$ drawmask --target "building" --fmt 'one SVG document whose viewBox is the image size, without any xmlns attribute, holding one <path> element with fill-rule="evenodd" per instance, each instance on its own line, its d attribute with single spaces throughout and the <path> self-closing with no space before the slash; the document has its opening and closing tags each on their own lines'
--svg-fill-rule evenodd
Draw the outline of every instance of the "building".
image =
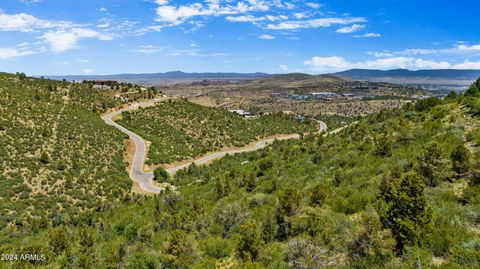
<svg viewBox="0 0 480 269">
<path fill-rule="evenodd" d="M 252 114 L 250 112 L 238 109 L 239 110 L 229 110 L 229 112 L 231 112 L 243 117 L 251 116 Z"/>
<path fill-rule="evenodd" d="M 304 122 L 306 118 L 304 116 L 296 115 L 298 116 L 294 116 L 293 119 L 300 122 Z"/>
</svg>

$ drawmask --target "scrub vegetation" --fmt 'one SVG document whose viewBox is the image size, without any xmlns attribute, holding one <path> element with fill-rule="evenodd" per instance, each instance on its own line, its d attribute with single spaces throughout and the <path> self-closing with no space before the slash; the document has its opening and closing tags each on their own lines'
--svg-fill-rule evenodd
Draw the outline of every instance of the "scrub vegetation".
<svg viewBox="0 0 480 269">
<path fill-rule="evenodd" d="M 477 88 L 460 95 L 451 94 L 444 100 L 430 98 L 393 110 L 385 110 L 366 117 L 335 135 L 324 136 L 317 134 L 308 135 L 299 140 L 277 141 L 266 148 L 253 152 L 238 154 L 215 161 L 209 166 L 192 166 L 168 180 L 177 187 L 154 196 L 144 197 L 135 196 L 129 201 L 85 213 L 79 218 L 61 218 L 40 228 L 14 236 L 14 231 L 4 231 L 0 252 L 4 253 L 33 251 L 47 254 L 47 260 L 31 265 L 36 267 L 101 268 L 223 268 L 476 268 L 480 265 L 480 157 L 478 108 L 480 92 Z M 178 103 L 139 112 L 146 113 L 175 105 L 191 105 Z"/>
<path fill-rule="evenodd" d="M 189 159 L 226 147 L 242 147 L 261 138 L 277 134 L 286 134 L 312 132 L 318 130 L 318 124 L 308 121 L 301 123 L 293 120 L 291 115 L 276 114 L 264 115 L 254 119 L 247 119 L 223 109 L 210 108 L 195 104 L 183 99 L 176 99 L 161 103 L 157 106 L 123 113 L 122 119 L 117 122 L 151 142 L 147 162 L 151 164 L 162 164 Z"/>
</svg>

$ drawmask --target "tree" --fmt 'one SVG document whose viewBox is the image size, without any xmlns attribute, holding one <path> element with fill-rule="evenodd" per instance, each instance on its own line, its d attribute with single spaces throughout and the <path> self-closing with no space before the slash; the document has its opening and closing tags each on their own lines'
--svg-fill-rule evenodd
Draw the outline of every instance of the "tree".
<svg viewBox="0 0 480 269">
<path fill-rule="evenodd" d="M 348 243 L 348 252 L 351 263 L 358 265 L 363 263 L 364 267 L 369 267 L 368 264 L 384 264 L 392 256 L 395 245 L 395 241 L 392 236 L 391 231 L 387 229 L 383 229 L 382 224 L 377 213 L 371 208 L 365 211 L 362 216 L 360 230 L 356 232 L 353 240 Z"/>
<path fill-rule="evenodd" d="M 240 240 L 237 249 L 240 257 L 245 260 L 255 260 L 257 257 L 261 246 L 263 242 L 262 239 L 262 233 L 259 228 L 259 227 L 254 221 L 249 221 L 244 224 L 240 226 L 239 230 L 240 236 Z"/>
<path fill-rule="evenodd" d="M 254 190 L 257 184 L 257 179 L 254 173 L 250 173 L 244 177 L 244 182 L 246 189 L 247 192 L 250 192 Z"/>
<path fill-rule="evenodd" d="M 44 152 L 41 154 L 40 161 L 40 162 L 44 164 L 48 164 L 50 162 L 50 158 L 48 154 L 49 153 Z"/>
<path fill-rule="evenodd" d="M 310 200 L 311 204 L 316 205 L 322 205 L 326 198 L 327 198 L 329 190 L 328 189 L 325 185 L 324 183 L 318 183 L 318 184 L 314 186 L 310 193 Z"/>
<path fill-rule="evenodd" d="M 434 142 L 427 145 L 417 159 L 417 165 L 416 169 L 419 175 L 421 175 L 429 186 L 433 187 L 437 186 L 439 182 L 443 180 L 449 176 L 450 164 L 448 160 L 444 158 L 439 146 L 437 143 Z"/>
<path fill-rule="evenodd" d="M 295 214 L 297 209 L 300 205 L 300 201 L 301 197 L 300 193 L 297 189 L 289 188 L 283 194 L 280 198 L 279 201 L 276 212 L 276 218 L 278 227 L 278 231 L 277 236 L 280 240 L 286 239 L 291 231 L 291 223 L 289 218 Z"/>
<path fill-rule="evenodd" d="M 450 156 L 453 165 L 453 169 L 456 173 L 460 174 L 464 173 L 468 171 L 470 167 L 471 155 L 470 151 L 462 144 L 460 144 L 454 149 Z"/>
<path fill-rule="evenodd" d="M 428 97 L 430 98 L 423 99 L 416 102 L 414 108 L 415 106 L 415 110 L 422 112 L 422 111 L 426 111 L 442 103 L 442 100 L 436 97 Z"/>
<path fill-rule="evenodd" d="M 159 167 L 154 170 L 154 180 L 161 183 L 168 182 L 170 181 L 170 175 L 163 167 Z"/>
<path fill-rule="evenodd" d="M 228 183 L 227 179 L 223 178 L 224 177 L 220 177 L 216 179 L 215 180 L 215 192 L 218 200 L 219 199 L 220 199 L 227 196 L 230 192 L 230 186 Z"/>
<path fill-rule="evenodd" d="M 65 252 L 68 252 L 70 248 L 70 242 L 69 233 L 65 226 L 61 226 L 54 229 L 49 232 L 47 237 L 48 239 L 49 247 L 53 250 L 55 254 L 60 255 Z"/>
<path fill-rule="evenodd" d="M 395 184 L 390 184 L 382 194 L 386 206 L 382 221 L 385 227 L 390 228 L 397 243 L 397 249 L 401 251 L 408 245 L 414 245 L 420 242 L 424 235 L 428 233 L 431 229 L 432 211 L 428 205 L 425 193 L 424 194 L 425 185 L 421 177 L 414 173 L 409 173 L 403 178 L 398 186 Z"/>
<path fill-rule="evenodd" d="M 182 230 L 177 230 L 171 231 L 170 235 L 164 245 L 165 252 L 166 256 L 166 260 L 171 264 L 173 268 L 188 268 L 188 266 L 195 257 L 195 247 L 193 244 L 193 240 Z"/>
<path fill-rule="evenodd" d="M 133 254 L 128 264 L 127 268 L 132 269 L 153 269 L 158 268 L 157 265 L 157 261 L 151 256 L 143 252 L 138 252 L 134 254 Z"/>
<path fill-rule="evenodd" d="M 388 138 L 386 134 L 384 134 L 376 141 L 375 154 L 376 155 L 380 157 L 386 157 L 391 155 L 392 145 L 392 141 Z"/>
<path fill-rule="evenodd" d="M 292 188 L 288 188 L 283 194 L 280 198 L 279 201 L 279 209 L 281 213 L 285 215 L 290 216 L 294 215 L 297 208 L 299 207 L 301 198 L 300 192 L 296 189 Z"/>
<path fill-rule="evenodd" d="M 465 96 L 478 96 L 480 92 L 480 78 L 473 83 L 467 91 L 465 91 Z"/>
</svg>

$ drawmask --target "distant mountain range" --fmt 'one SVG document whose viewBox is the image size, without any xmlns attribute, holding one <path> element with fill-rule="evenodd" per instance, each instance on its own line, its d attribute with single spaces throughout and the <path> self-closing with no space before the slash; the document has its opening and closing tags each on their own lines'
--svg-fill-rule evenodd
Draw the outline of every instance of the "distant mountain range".
<svg viewBox="0 0 480 269">
<path fill-rule="evenodd" d="M 173 72 L 157 73 L 129 74 L 99 75 L 77 75 L 55 76 L 43 76 L 43 77 L 57 80 L 61 80 L 65 79 L 69 81 L 96 80 L 115 80 L 123 82 L 128 82 L 140 84 L 157 85 L 166 85 L 180 83 L 187 83 L 204 80 L 221 81 L 231 81 L 233 82 L 247 80 L 252 80 L 270 76 L 269 74 L 257 72 L 258 73 L 188 73 L 180 71 L 171 71 Z"/>
<path fill-rule="evenodd" d="M 335 73 L 335 75 L 355 80 L 363 80 L 379 82 L 385 82 L 401 84 L 433 86 L 468 86 L 475 80 L 480 77 L 480 70 L 461 70 L 451 69 L 429 70 L 423 70 L 413 71 L 405 69 L 397 69 L 384 71 L 380 70 L 358 69 L 352 69 L 346 71 Z"/>
<path fill-rule="evenodd" d="M 263 84 L 285 82 L 295 85 L 297 80 L 308 80 L 309 84 L 320 82 L 338 82 L 343 78 L 351 80 L 362 80 L 376 82 L 384 82 L 407 85 L 421 86 L 425 88 L 438 89 L 464 89 L 480 76 L 480 70 L 458 70 L 452 69 L 411 71 L 406 69 L 383 70 L 359 69 L 353 69 L 332 74 L 316 76 L 298 73 L 281 75 L 270 74 L 258 72 L 254 73 L 189 73 L 177 71 L 162 73 L 126 74 L 102 75 L 78 75 L 56 76 L 43 76 L 47 78 L 59 80 L 65 79 L 70 81 L 93 80 L 114 80 L 145 85 L 166 85 L 195 82 L 204 80 L 237 82 L 253 80 L 256 84 Z"/>
</svg>

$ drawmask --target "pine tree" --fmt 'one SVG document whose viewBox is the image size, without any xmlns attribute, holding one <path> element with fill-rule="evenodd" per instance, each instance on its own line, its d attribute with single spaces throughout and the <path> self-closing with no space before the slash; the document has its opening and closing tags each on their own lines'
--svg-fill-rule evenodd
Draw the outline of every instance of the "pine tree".
<svg viewBox="0 0 480 269">
<path fill-rule="evenodd" d="M 424 235 L 429 232 L 431 228 L 432 210 L 428 205 L 425 193 L 424 194 L 425 185 L 421 177 L 414 173 L 409 173 L 403 178 L 398 186 L 395 184 L 390 184 L 383 193 L 383 198 L 386 205 L 385 213 L 382 219 L 384 226 L 391 229 L 393 235 L 397 242 L 397 250 L 403 250 L 406 245 L 414 245 L 420 242 Z"/>
</svg>

